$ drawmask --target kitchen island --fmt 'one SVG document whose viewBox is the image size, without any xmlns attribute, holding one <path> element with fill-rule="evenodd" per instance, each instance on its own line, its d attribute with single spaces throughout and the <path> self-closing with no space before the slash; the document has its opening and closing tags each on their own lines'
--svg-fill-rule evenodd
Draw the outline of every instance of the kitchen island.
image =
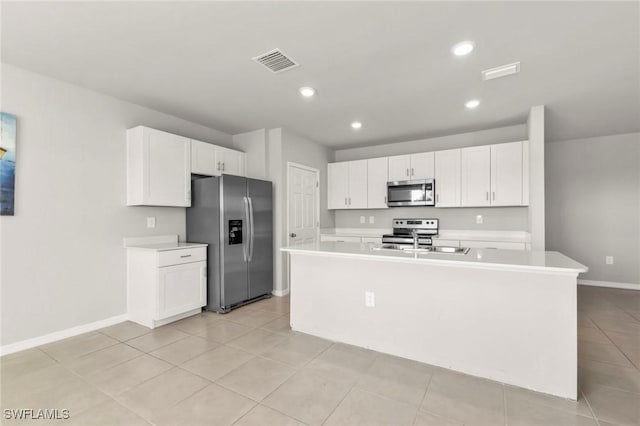
<svg viewBox="0 0 640 426">
<path fill-rule="evenodd" d="M 557 252 L 537 252 L 514 250 L 472 249 L 466 254 L 416 253 L 378 249 L 376 244 L 321 242 L 282 249 L 290 255 L 291 324 L 293 330 L 382 352 L 566 398 L 577 399 L 577 274 L 588 271 L 586 267 Z"/>
</svg>

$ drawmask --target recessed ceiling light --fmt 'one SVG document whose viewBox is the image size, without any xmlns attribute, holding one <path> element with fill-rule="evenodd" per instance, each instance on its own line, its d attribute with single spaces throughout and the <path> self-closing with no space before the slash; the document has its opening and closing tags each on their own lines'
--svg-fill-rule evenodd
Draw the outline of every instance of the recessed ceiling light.
<svg viewBox="0 0 640 426">
<path fill-rule="evenodd" d="M 474 43 L 471 41 L 463 41 L 454 45 L 451 50 L 452 50 L 453 54 L 457 56 L 464 56 L 470 53 L 474 48 Z"/>
<path fill-rule="evenodd" d="M 475 99 L 471 100 L 469 100 L 469 101 L 465 103 L 466 108 L 473 109 L 479 106 L 480 102 L 479 100 Z"/>
<path fill-rule="evenodd" d="M 351 123 L 351 127 L 354 129 L 360 129 L 362 127 L 362 123 L 357 121 Z"/>
<path fill-rule="evenodd" d="M 314 88 L 310 87 L 301 87 L 299 90 L 300 94 L 304 97 L 308 97 L 307 98 L 311 97 L 315 95 L 316 91 Z"/>
</svg>

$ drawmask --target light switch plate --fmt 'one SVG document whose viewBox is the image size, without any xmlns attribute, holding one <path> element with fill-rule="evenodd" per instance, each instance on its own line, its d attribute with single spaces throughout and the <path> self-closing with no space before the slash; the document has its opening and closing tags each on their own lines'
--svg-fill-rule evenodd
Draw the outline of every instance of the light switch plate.
<svg viewBox="0 0 640 426">
<path fill-rule="evenodd" d="M 147 217 L 147 228 L 155 228 L 156 224 L 156 218 L 154 217 Z"/>
<path fill-rule="evenodd" d="M 476 224 L 482 224 L 483 222 L 483 216 L 481 215 L 476 215 Z"/>
<path fill-rule="evenodd" d="M 374 224 L 375 222 L 375 217 L 373 216 L 369 216 L 369 224 Z"/>
<path fill-rule="evenodd" d="M 366 291 L 365 294 L 365 306 L 368 307 L 375 307 L 375 293 L 373 292 Z"/>
<path fill-rule="evenodd" d="M 614 257 L 612 256 L 606 256 L 605 261 L 607 265 L 611 265 L 614 264 Z"/>
<path fill-rule="evenodd" d="M 364 224 L 366 223 L 365 219 L 366 220 L 365 216 L 360 216 L 360 224 Z"/>
</svg>

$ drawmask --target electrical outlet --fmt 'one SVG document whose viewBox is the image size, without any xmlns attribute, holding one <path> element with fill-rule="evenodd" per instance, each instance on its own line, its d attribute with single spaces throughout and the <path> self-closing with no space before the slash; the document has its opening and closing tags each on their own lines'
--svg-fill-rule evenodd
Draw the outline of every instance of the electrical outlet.
<svg viewBox="0 0 640 426">
<path fill-rule="evenodd" d="M 375 222 L 375 217 L 373 216 L 369 216 L 369 224 L 374 224 Z"/>
<path fill-rule="evenodd" d="M 611 265 L 614 264 L 614 257 L 612 256 L 606 256 L 605 261 L 607 265 Z"/>
<path fill-rule="evenodd" d="M 481 215 L 476 215 L 476 224 L 482 224 L 483 222 L 483 216 Z"/>
<path fill-rule="evenodd" d="M 155 228 L 156 224 L 156 218 L 154 217 L 147 217 L 147 228 Z"/>
<path fill-rule="evenodd" d="M 365 216 L 360 216 L 360 224 L 364 224 L 366 223 L 365 218 L 366 220 Z"/>
<path fill-rule="evenodd" d="M 365 306 L 368 307 L 375 307 L 375 294 L 376 293 L 367 291 L 366 293 L 365 291 Z"/>
</svg>

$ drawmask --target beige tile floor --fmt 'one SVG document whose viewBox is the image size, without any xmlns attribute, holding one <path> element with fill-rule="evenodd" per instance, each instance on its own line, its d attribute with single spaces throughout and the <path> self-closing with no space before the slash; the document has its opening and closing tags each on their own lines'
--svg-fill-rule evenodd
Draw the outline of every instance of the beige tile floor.
<svg viewBox="0 0 640 426">
<path fill-rule="evenodd" d="M 204 313 L 152 331 L 129 322 L 1 358 L 2 408 L 54 408 L 70 410 L 70 420 L 21 422 L 26 424 L 113 425 L 331 425 L 615 425 L 640 425 L 640 292 L 579 287 L 579 371 L 580 399 L 574 402 L 525 390 L 431 366 L 293 332 L 289 329 L 289 302 L 287 298 L 270 298 L 223 315 Z"/>
</svg>

